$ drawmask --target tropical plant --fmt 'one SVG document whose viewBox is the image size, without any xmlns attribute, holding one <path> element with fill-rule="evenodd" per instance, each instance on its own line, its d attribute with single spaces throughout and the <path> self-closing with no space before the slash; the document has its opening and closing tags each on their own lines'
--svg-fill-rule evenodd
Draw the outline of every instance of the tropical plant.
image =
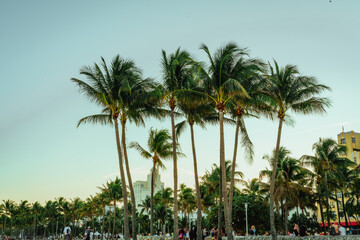
<svg viewBox="0 0 360 240">
<path fill-rule="evenodd" d="M 190 89 L 193 85 L 191 81 L 191 71 L 193 64 L 189 53 L 178 48 L 175 53 L 168 55 L 163 49 L 162 54 L 162 68 L 163 78 L 164 96 L 163 98 L 167 100 L 170 109 L 171 125 L 172 149 L 173 156 L 174 194 L 174 229 L 173 233 L 174 233 L 173 239 L 176 240 L 178 239 L 178 199 L 177 195 L 178 187 L 178 176 L 177 161 L 176 146 L 177 144 L 175 130 L 175 122 L 174 118 L 175 110 L 177 103 L 177 94 L 182 90 L 186 89 Z"/>
<path fill-rule="evenodd" d="M 330 106 L 329 100 L 326 98 L 319 97 L 320 93 L 331 88 L 317 82 L 316 78 L 309 76 L 301 75 L 295 66 L 291 65 L 287 65 L 283 68 L 280 68 L 275 60 L 275 71 L 269 62 L 270 73 L 266 77 L 266 83 L 262 91 L 264 98 L 271 112 L 277 115 L 279 122 L 274 160 L 272 164 L 272 174 L 270 182 L 270 213 L 271 233 L 272 239 L 276 239 L 276 234 L 274 210 L 274 195 L 276 172 L 274 170 L 277 166 L 282 128 L 284 122 L 291 124 L 292 121 L 288 113 L 291 111 L 295 113 L 309 114 L 314 113 L 322 113 L 326 112 L 325 107 Z"/>
<path fill-rule="evenodd" d="M 140 76 L 139 70 L 133 61 L 122 59 L 118 54 L 112 61 L 111 65 L 109 68 L 103 58 L 101 58 L 101 67 L 95 63 L 93 67 L 88 66 L 81 69 L 80 74 L 85 75 L 89 82 L 87 83 L 76 78 L 70 79 L 77 84 L 82 92 L 94 102 L 103 107 L 102 113 L 85 117 L 78 122 L 78 126 L 85 123 L 99 123 L 105 125 L 110 124 L 114 124 L 120 170 L 120 174 L 122 186 L 122 190 L 124 209 L 124 234 L 126 239 L 129 239 L 128 201 L 127 196 L 125 176 L 123 165 L 123 155 L 120 142 L 118 122 L 123 104 L 123 95 L 129 92 L 129 82 L 136 81 Z"/>
<path fill-rule="evenodd" d="M 171 158 L 173 155 L 171 139 L 170 135 L 168 131 L 164 129 L 158 131 L 157 129 L 150 129 L 148 141 L 147 145 L 149 150 L 145 150 L 138 142 L 131 142 L 129 145 L 130 148 L 133 148 L 140 153 L 141 156 L 147 159 L 152 159 L 153 163 L 151 179 L 151 220 L 150 227 L 151 235 L 154 235 L 153 228 L 153 210 L 154 203 L 153 199 L 154 195 L 155 179 L 157 178 L 157 174 L 160 168 L 164 169 L 165 167 L 162 161 Z M 183 154 L 179 152 L 174 153 L 178 156 Z"/>
<path fill-rule="evenodd" d="M 225 112 L 230 100 L 236 95 L 248 96 L 246 91 L 238 80 L 240 79 L 242 72 L 238 67 L 238 63 L 242 57 L 247 54 L 246 49 L 242 49 L 232 42 L 223 47 L 219 48 L 212 56 L 208 48 L 205 44 L 201 44 L 201 49 L 205 51 L 209 59 L 210 64 L 207 71 L 202 68 L 203 79 L 206 95 L 213 100 L 216 109 L 219 115 L 220 139 L 220 159 L 221 181 L 222 195 L 224 199 L 224 207 L 226 231 L 226 235 L 228 239 L 232 240 L 231 223 L 231 214 L 230 205 L 228 201 L 228 196 L 225 172 L 225 153 L 224 130 L 223 124 L 224 120 L 224 112 Z"/>
<path fill-rule="evenodd" d="M 321 184 L 323 184 L 325 189 L 326 207 L 327 211 L 326 212 L 327 220 L 330 227 L 330 215 L 329 198 L 328 181 L 329 175 L 331 175 L 338 172 L 338 169 L 342 166 L 346 167 L 352 164 L 352 162 L 344 156 L 345 156 L 347 150 L 345 146 L 337 144 L 333 139 L 327 138 L 324 139 L 320 138 L 318 142 L 313 144 L 312 148 L 315 152 L 315 156 L 306 155 L 302 156 L 303 162 L 305 166 L 309 166 L 313 168 L 317 176 L 316 182 L 318 186 L 319 197 L 321 194 Z"/>
</svg>

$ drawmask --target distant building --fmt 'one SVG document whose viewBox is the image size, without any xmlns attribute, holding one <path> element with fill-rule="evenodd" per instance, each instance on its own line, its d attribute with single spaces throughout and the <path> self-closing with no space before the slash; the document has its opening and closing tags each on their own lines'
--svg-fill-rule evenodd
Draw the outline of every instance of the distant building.
<svg viewBox="0 0 360 240">
<path fill-rule="evenodd" d="M 357 164 L 359 164 L 360 163 L 359 158 L 360 160 L 360 133 L 357 133 L 353 131 L 349 131 L 351 132 L 341 132 L 341 133 L 337 135 L 338 140 L 338 144 L 345 145 L 347 148 L 347 158 L 356 163 Z"/>
<path fill-rule="evenodd" d="M 151 182 L 152 168 L 147 176 L 147 180 L 145 181 L 138 181 L 134 182 L 134 191 L 136 203 L 136 207 L 138 210 L 142 210 L 140 209 L 142 208 L 137 206 L 142 203 L 142 202 L 148 195 L 150 198 L 151 192 Z M 164 183 L 160 181 L 160 176 L 157 171 L 156 176 L 156 177 L 154 181 L 155 186 L 154 189 L 154 194 L 160 190 L 164 188 Z"/>
</svg>

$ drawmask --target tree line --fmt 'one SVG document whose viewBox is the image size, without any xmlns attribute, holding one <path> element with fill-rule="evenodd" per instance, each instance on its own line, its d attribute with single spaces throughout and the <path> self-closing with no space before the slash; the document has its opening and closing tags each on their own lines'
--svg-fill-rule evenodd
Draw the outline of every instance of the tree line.
<svg viewBox="0 0 360 240">
<path fill-rule="evenodd" d="M 219 226 L 223 221 L 219 219 L 223 212 L 226 236 L 231 240 L 232 236 L 231 232 L 234 207 L 237 148 L 239 144 L 244 148 L 247 160 L 251 162 L 254 154 L 253 145 L 246 130 L 245 119 L 253 117 L 270 119 L 278 121 L 278 133 L 273 157 L 268 157 L 271 169 L 262 174 L 268 177 L 269 220 L 272 238 L 276 240 L 276 209 L 284 209 L 285 217 L 291 207 L 290 203 L 295 201 L 295 192 L 289 189 L 290 185 L 281 188 L 277 185 L 279 181 L 286 181 L 278 169 L 280 163 L 282 127 L 284 123 L 293 125 L 294 121 L 290 114 L 302 114 L 325 113 L 330 104 L 330 100 L 321 96 L 324 91 L 331 90 L 328 86 L 319 83 L 315 77 L 301 74 L 295 65 L 279 66 L 277 62 L 267 63 L 260 59 L 250 57 L 248 49 L 239 47 L 236 43 L 228 43 L 212 53 L 204 43 L 200 48 L 207 57 L 207 62 L 197 61 L 193 55 L 179 48 L 174 53 L 168 54 L 163 50 L 161 60 L 162 82 L 149 78 L 144 78 L 141 71 L 132 60 L 121 58 L 118 54 L 108 65 L 102 57 L 100 63 L 81 68 L 80 73 L 86 80 L 74 78 L 71 79 L 90 100 L 101 108 L 100 113 L 82 118 L 77 124 L 93 123 L 114 126 L 121 180 L 123 201 L 124 237 L 129 240 L 131 225 L 132 236 L 136 240 L 137 224 L 135 200 L 127 151 L 129 147 L 138 150 L 142 156 L 153 160 L 153 166 L 161 166 L 161 159 L 172 158 L 174 180 L 172 209 L 173 213 L 173 227 L 174 239 L 178 239 L 178 178 L 177 160 L 182 154 L 179 149 L 178 139 L 188 125 L 191 135 L 192 151 L 194 166 L 197 219 L 197 240 L 201 238 L 201 222 L 203 210 L 201 202 L 202 196 L 197 167 L 197 159 L 193 128 L 195 124 L 205 128 L 208 123 L 219 126 L 219 172 L 218 185 Z M 328 158 L 324 157 L 325 152 L 317 153 L 313 156 L 304 157 L 302 163 L 312 165 L 315 173 L 322 176 L 313 177 L 303 183 L 296 182 L 303 187 L 306 182 L 312 190 L 316 184 L 320 207 L 325 206 L 329 222 L 330 175 L 338 169 L 332 168 Z M 126 136 L 126 123 L 130 122 L 138 126 L 144 126 L 148 118 L 162 119 L 167 117 L 171 118 L 171 131 L 152 129 L 150 133 L 147 150 L 134 141 L 127 147 Z M 231 161 L 230 182 L 227 181 L 225 150 L 224 123 L 233 124 L 235 129 L 234 153 Z M 154 223 L 153 209 L 154 199 L 150 199 L 151 207 L 150 222 Z M 131 205 L 128 203 L 127 187 L 128 185 Z M 286 197 L 279 197 L 278 191 L 283 191 Z M 315 166 L 318 162 L 324 165 L 317 170 Z M 337 152 L 330 157 L 339 158 Z M 323 193 L 327 201 L 322 203 Z M 327 140 L 319 139 L 320 145 Z M 348 169 L 355 169 L 349 165 Z M 132 216 L 130 225 L 129 216 Z M 154 233 L 152 226 L 150 232 Z"/>
</svg>

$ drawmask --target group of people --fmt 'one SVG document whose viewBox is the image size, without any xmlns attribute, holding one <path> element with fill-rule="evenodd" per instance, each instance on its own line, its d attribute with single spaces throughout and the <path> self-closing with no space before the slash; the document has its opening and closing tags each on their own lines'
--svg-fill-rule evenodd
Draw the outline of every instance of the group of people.
<svg viewBox="0 0 360 240">
<path fill-rule="evenodd" d="M 72 238 L 71 229 L 69 225 L 67 225 L 64 229 L 63 233 L 64 235 L 64 240 L 72 240 Z M 84 240 L 90 240 L 90 236 L 92 231 L 94 231 L 89 227 L 91 226 L 88 226 L 84 233 Z"/>
</svg>

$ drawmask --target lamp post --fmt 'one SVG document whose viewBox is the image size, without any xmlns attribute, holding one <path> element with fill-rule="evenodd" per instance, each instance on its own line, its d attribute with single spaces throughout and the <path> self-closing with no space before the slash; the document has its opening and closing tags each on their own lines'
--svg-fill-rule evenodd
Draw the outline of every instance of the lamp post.
<svg viewBox="0 0 360 240">
<path fill-rule="evenodd" d="M 245 203 L 245 207 L 246 219 L 246 236 L 248 236 L 248 218 L 247 213 L 248 203 Z"/>
</svg>

